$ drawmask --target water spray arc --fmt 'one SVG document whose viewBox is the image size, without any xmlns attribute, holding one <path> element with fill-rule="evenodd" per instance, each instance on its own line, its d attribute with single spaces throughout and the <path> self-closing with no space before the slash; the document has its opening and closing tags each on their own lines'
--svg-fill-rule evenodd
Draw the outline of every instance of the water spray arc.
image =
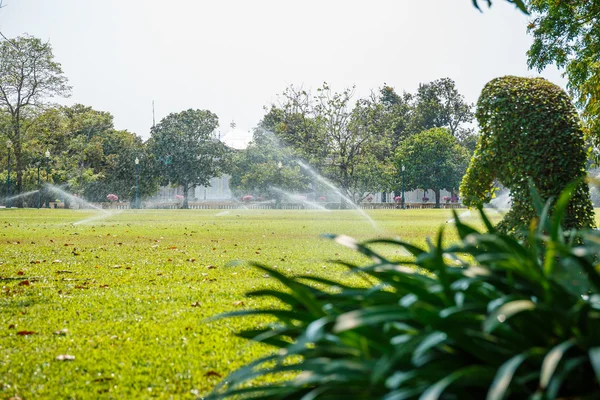
<svg viewBox="0 0 600 400">
<path fill-rule="evenodd" d="M 271 186 L 270 188 L 271 190 L 292 200 L 299 201 L 308 206 L 314 209 L 321 211 L 331 212 L 332 211 L 319 204 L 315 202 L 309 201 L 305 199 L 299 197 L 299 196 L 292 193 L 286 191 L 280 188 Z"/>
<path fill-rule="evenodd" d="M 374 229 L 379 230 L 378 226 L 375 222 L 363 209 L 358 206 L 349 198 L 345 195 L 334 185 L 325 178 L 319 174 L 312 168 L 300 160 L 296 160 L 296 163 L 303 169 L 320 182 L 328 187 L 343 199 L 349 205 L 354 209 L 360 213 L 365 219 L 367 219 Z"/>
<path fill-rule="evenodd" d="M 94 209 L 106 214 L 110 214 L 107 211 L 97 206 L 86 201 L 79 197 L 67 192 L 61 188 L 55 185 L 47 184 L 46 187 L 50 193 L 54 193 L 66 198 L 73 202 L 79 204 L 83 208 Z"/>
</svg>

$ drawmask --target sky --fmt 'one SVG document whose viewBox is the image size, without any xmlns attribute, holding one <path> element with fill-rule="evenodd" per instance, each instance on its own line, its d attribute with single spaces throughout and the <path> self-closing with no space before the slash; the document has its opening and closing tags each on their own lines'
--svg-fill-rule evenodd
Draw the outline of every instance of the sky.
<svg viewBox="0 0 600 400">
<path fill-rule="evenodd" d="M 227 132 L 233 120 L 239 129 L 250 131 L 264 115 L 264 107 L 278 101 L 277 97 L 289 84 L 315 90 L 325 82 L 338 91 L 356 85 L 356 96 L 365 96 L 385 83 L 399 91 L 415 92 L 419 84 L 450 76 L 468 102 L 475 103 L 485 83 L 496 77 L 505 75 L 542 76 L 564 87 L 566 82 L 554 67 L 539 73 L 527 69 L 526 52 L 532 40 L 526 33 L 528 17 L 503 0 L 496 0 L 491 10 L 481 1 L 483 13 L 473 7 L 471 0 L 195 0 L 4 0 L 0 11 L 0 29 L 8 38 L 28 34 L 50 41 L 55 56 L 73 88 L 71 97 L 59 102 L 67 105 L 79 103 L 113 114 L 116 129 L 125 129 L 147 139 L 152 125 L 152 101 L 155 105 L 156 122 L 170 113 L 190 109 L 207 109 L 219 115 L 221 133 Z"/>
</svg>

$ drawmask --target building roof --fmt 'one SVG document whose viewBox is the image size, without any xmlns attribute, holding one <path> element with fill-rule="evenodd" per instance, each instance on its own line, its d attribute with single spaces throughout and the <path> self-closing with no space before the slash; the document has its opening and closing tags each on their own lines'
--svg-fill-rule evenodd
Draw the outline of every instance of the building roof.
<svg viewBox="0 0 600 400">
<path fill-rule="evenodd" d="M 241 150 L 246 148 L 252 139 L 252 133 L 236 128 L 232 128 L 226 133 L 221 135 L 220 140 L 227 146 L 234 149 Z"/>
</svg>

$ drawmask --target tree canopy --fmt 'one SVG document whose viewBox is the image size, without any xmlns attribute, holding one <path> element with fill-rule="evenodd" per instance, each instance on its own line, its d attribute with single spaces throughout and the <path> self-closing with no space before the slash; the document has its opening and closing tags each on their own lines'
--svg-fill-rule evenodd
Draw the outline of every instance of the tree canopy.
<svg viewBox="0 0 600 400">
<path fill-rule="evenodd" d="M 432 190 L 435 194 L 436 207 L 440 208 L 440 193 L 442 189 L 454 192 L 459 186 L 469 161 L 469 153 L 446 128 L 432 128 L 412 136 L 402 143 L 397 150 L 395 163 L 399 172 L 404 165 L 404 189 L 411 190 L 420 188 L 426 190 Z"/>
<path fill-rule="evenodd" d="M 171 113 L 160 121 L 151 131 L 150 151 L 153 155 L 157 163 L 157 171 L 170 183 L 183 186 L 184 197 L 183 208 L 188 208 L 188 195 L 189 189 L 195 186 L 208 186 L 211 178 L 220 176 L 227 168 L 230 155 L 224 144 L 215 137 L 214 133 L 219 124 L 217 115 L 207 110 L 189 109 L 178 113 Z"/>
<path fill-rule="evenodd" d="M 564 74 L 568 79 L 567 88 L 575 100 L 590 131 L 592 142 L 598 149 L 600 145 L 600 123 L 598 118 L 600 114 L 600 0 L 572 1 L 530 0 L 528 5 L 533 17 L 528 27 L 528 32 L 533 36 L 534 40 L 528 52 L 528 66 L 539 71 L 552 64 L 564 70 Z"/>
<path fill-rule="evenodd" d="M 42 106 L 46 105 L 48 99 L 57 96 L 68 96 L 71 89 L 68 85 L 60 64 L 55 61 L 50 44 L 28 35 L 10 39 L 5 39 L 0 42 L 0 112 L 8 115 L 8 127 L 6 134 L 12 145 L 16 162 L 17 186 L 17 193 L 21 193 L 23 184 L 23 172 L 25 168 L 25 161 L 23 157 L 23 146 L 24 136 L 29 128 L 35 114 L 40 112 Z"/>
</svg>

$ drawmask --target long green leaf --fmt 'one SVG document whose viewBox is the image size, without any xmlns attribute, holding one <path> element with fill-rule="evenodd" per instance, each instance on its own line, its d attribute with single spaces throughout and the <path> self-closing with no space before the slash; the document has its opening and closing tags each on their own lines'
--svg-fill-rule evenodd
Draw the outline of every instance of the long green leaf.
<svg viewBox="0 0 600 400">
<path fill-rule="evenodd" d="M 343 314 L 338 317 L 332 330 L 334 333 L 338 333 L 364 326 L 376 325 L 385 322 L 392 322 L 406 319 L 410 317 L 410 313 L 406 310 L 394 304 L 395 305 L 387 305 L 356 310 Z"/>
<path fill-rule="evenodd" d="M 276 270 L 257 263 L 251 265 L 266 272 L 271 276 L 279 281 L 293 292 L 290 293 L 300 302 L 314 315 L 318 317 L 325 316 L 325 313 L 320 305 L 311 293 L 311 288 L 298 282 L 295 280 L 286 276 L 280 272 Z"/>
<path fill-rule="evenodd" d="M 493 332 L 498 326 L 506 321 L 513 316 L 522 312 L 534 310 L 537 306 L 530 300 L 515 300 L 517 301 L 512 301 L 503 305 L 490 314 L 484 322 L 483 327 L 484 332 L 489 333 Z"/>
<path fill-rule="evenodd" d="M 525 361 L 534 354 L 540 352 L 540 350 L 531 350 L 517 355 L 511 358 L 507 361 L 499 368 L 487 394 L 486 400 L 503 400 L 512 382 L 512 380 L 517 370 L 522 364 Z"/>
<path fill-rule="evenodd" d="M 425 355 L 433 348 L 445 342 L 448 337 L 446 333 L 437 331 L 438 332 L 433 332 L 425 336 L 419 345 L 413 353 L 412 358 L 412 362 L 416 367 L 420 366 Z"/>
<path fill-rule="evenodd" d="M 545 357 L 542 364 L 539 387 L 542 391 L 546 389 L 556 369 L 566 352 L 577 343 L 575 339 L 570 339 L 570 340 L 563 342 L 551 349 Z"/>
<path fill-rule="evenodd" d="M 595 373 L 597 382 L 600 383 L 600 347 L 595 347 L 590 349 L 588 353 L 589 355 L 590 362 Z"/>
<path fill-rule="evenodd" d="M 419 400 L 438 400 L 449 386 L 461 379 L 467 377 L 471 379 L 475 379 L 479 377 L 488 375 L 486 371 L 481 366 L 469 366 L 454 372 L 448 375 L 428 388 L 419 398 Z"/>
</svg>

